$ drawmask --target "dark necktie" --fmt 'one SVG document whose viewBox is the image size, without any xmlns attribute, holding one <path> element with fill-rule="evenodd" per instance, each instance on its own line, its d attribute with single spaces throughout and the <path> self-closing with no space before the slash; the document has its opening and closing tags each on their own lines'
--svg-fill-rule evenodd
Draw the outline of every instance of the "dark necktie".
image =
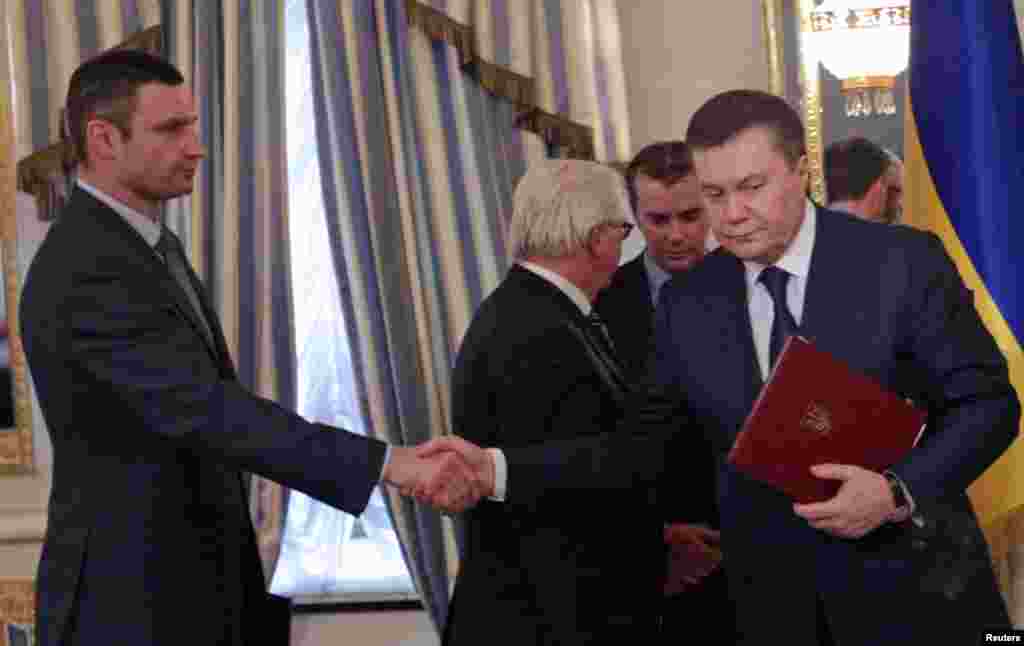
<svg viewBox="0 0 1024 646">
<path fill-rule="evenodd" d="M 613 356 L 615 356 L 615 347 L 606 324 L 598 314 L 596 310 L 592 309 L 590 313 L 586 317 L 589 327 L 593 330 L 605 349 Z"/>
<path fill-rule="evenodd" d="M 155 249 L 164 259 L 170 273 L 186 295 L 196 315 L 202 326 L 208 342 L 213 346 L 213 338 L 196 290 L 190 278 L 190 272 L 184 250 L 179 238 L 164 225 L 161 230 L 161 235 Z"/>
<path fill-rule="evenodd" d="M 799 334 L 799 329 L 787 305 L 786 288 L 790 274 L 784 270 L 774 266 L 768 266 L 761 273 L 758 279 L 766 288 L 773 301 L 775 312 L 771 328 L 769 364 L 772 368 L 787 338 Z"/>
</svg>

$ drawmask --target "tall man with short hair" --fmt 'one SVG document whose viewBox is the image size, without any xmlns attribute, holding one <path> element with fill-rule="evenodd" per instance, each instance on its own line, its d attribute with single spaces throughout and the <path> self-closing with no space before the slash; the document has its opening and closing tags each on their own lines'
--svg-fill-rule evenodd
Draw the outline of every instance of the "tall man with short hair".
<svg viewBox="0 0 1024 646">
<path fill-rule="evenodd" d="M 215 312 L 186 259 L 180 241 L 160 222 L 160 204 L 190 191 L 205 152 L 199 142 L 195 102 L 179 71 L 158 57 L 132 50 L 116 50 L 84 62 L 71 77 L 67 102 L 69 135 L 77 165 L 77 186 L 31 263 L 21 301 L 20 318 L 25 350 L 53 446 L 53 481 L 46 534 L 37 580 L 37 632 L 40 646 L 121 643 L 141 646 L 287 644 L 290 604 L 267 594 L 248 511 L 243 472 L 255 472 L 357 515 L 363 510 L 375 485 L 382 479 L 404 490 L 422 489 L 424 498 L 452 510 L 463 509 L 483 492 L 475 476 L 452 454 L 433 462 L 416 457 L 413 448 L 388 447 L 382 442 L 307 421 L 272 402 L 255 396 L 239 383 Z"/>
</svg>

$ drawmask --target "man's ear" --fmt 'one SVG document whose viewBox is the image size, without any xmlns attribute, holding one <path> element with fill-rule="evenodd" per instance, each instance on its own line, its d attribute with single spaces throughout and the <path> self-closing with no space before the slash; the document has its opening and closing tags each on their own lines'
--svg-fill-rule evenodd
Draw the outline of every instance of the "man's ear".
<svg viewBox="0 0 1024 646">
<path fill-rule="evenodd" d="M 871 215 L 872 219 L 881 219 L 885 210 L 887 199 L 887 188 L 884 173 L 870 186 L 862 201 L 866 212 Z"/>
<path fill-rule="evenodd" d="M 101 119 L 90 119 L 85 126 L 85 136 L 87 151 L 80 151 L 83 158 L 88 154 L 97 159 L 104 160 L 112 159 L 118 155 L 122 141 L 122 134 L 114 124 Z"/>
<path fill-rule="evenodd" d="M 809 160 L 807 154 L 802 154 L 796 162 L 795 167 L 796 172 L 800 175 L 802 191 L 804 194 L 808 194 L 810 190 L 810 180 L 811 178 Z"/>
</svg>

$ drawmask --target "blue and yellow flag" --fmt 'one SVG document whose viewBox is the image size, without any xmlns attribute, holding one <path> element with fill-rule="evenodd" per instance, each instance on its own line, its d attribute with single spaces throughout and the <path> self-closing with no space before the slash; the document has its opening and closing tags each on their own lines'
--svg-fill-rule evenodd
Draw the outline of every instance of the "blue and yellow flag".
<svg viewBox="0 0 1024 646">
<path fill-rule="evenodd" d="M 912 5 L 909 95 L 905 135 L 906 223 L 934 231 L 944 242 L 968 287 L 973 290 L 978 311 L 1008 360 L 1012 381 L 1019 395 L 1024 393 L 1024 359 L 1020 348 L 1024 333 L 1024 69 L 1020 38 L 1012 0 L 964 0 L 941 2 L 915 0 Z M 991 529 L 1024 502 L 1024 442 L 1018 442 L 971 487 L 970 494 L 983 525 Z"/>
</svg>

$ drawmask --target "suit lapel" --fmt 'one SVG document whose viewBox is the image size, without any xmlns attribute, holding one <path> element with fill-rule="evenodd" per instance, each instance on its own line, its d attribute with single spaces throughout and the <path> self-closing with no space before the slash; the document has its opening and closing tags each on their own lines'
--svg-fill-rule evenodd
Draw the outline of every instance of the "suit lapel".
<svg viewBox="0 0 1024 646">
<path fill-rule="evenodd" d="M 815 236 L 804 299 L 803 315 L 800 324 L 801 334 L 820 348 L 828 351 L 848 362 L 854 361 L 866 349 L 856 344 L 857 335 L 850 332 L 858 329 L 861 317 L 868 315 L 859 300 L 866 290 L 862 283 L 863 272 L 857 272 L 857 259 L 847 252 L 849 246 L 836 238 L 842 233 L 836 231 L 837 223 L 829 211 L 819 208 L 817 214 Z M 843 294 L 841 299 L 834 298 L 838 294 Z"/>
<path fill-rule="evenodd" d="M 528 291 L 539 296 L 543 294 L 564 316 L 565 324 L 571 333 L 578 338 L 595 371 L 616 398 L 624 403 L 624 394 L 627 388 L 622 368 L 614 352 L 605 349 L 605 344 L 591 337 L 590 325 L 576 304 L 558 288 L 545 279 L 524 268 L 517 265 L 510 270 L 509 279 L 515 281 Z"/>
<path fill-rule="evenodd" d="M 681 301 L 673 299 L 665 306 L 685 308 L 679 314 L 680 326 L 672 329 L 672 335 L 679 347 L 684 349 L 679 361 L 683 377 L 683 397 L 687 397 L 686 389 L 714 394 L 713 403 L 704 412 L 715 420 L 714 427 L 718 430 L 708 436 L 717 451 L 724 454 L 731 446 L 762 386 L 762 382 L 751 327 L 744 267 L 738 259 L 723 250 L 718 250 L 702 261 L 702 265 L 694 269 L 698 275 L 680 292 L 694 296 Z M 668 310 L 666 316 L 674 316 L 674 311 Z"/>
<path fill-rule="evenodd" d="M 722 283 L 722 296 L 725 313 L 721 321 L 724 337 L 737 341 L 732 344 L 726 344 L 722 350 L 726 350 L 721 358 L 723 369 L 741 377 L 738 405 L 740 410 L 749 411 L 763 384 L 754 342 L 749 308 L 745 270 L 742 262 L 730 255 L 726 254 L 727 261 Z"/>
<path fill-rule="evenodd" d="M 628 285 L 628 293 L 636 295 L 635 309 L 630 310 L 631 314 L 635 312 L 637 317 L 640 336 L 639 338 L 650 339 L 653 333 L 653 317 L 655 306 L 651 298 L 650 281 L 642 256 L 629 263 L 631 271 L 624 277 Z M 640 312 L 646 312 L 648 316 L 641 316 Z"/>
<path fill-rule="evenodd" d="M 218 316 L 209 297 L 209 294 L 189 263 L 187 267 L 189 278 L 198 297 L 205 317 L 209 324 L 210 330 L 213 335 L 213 348 L 216 357 L 220 360 L 223 369 L 228 377 L 233 379 L 237 378 L 234 366 Z"/>
<path fill-rule="evenodd" d="M 156 252 L 139 234 L 136 230 L 111 208 L 80 188 L 76 188 L 72 196 L 72 202 L 83 201 L 83 206 L 73 204 L 68 208 L 71 213 L 80 208 L 84 211 L 88 211 L 88 216 L 108 234 L 114 236 L 116 248 L 113 253 L 132 253 L 142 262 L 150 279 L 165 294 L 167 298 L 188 321 L 211 355 L 217 362 L 222 364 L 227 354 L 216 347 L 216 341 L 208 338 L 203 329 L 203 325 L 183 289 L 176 281 Z M 219 324 L 208 311 L 208 318 L 216 336 L 221 335 Z M 205 303 L 205 291 L 200 285 L 196 288 L 201 300 Z M 194 275 L 189 267 L 189 272 L 194 280 Z"/>
</svg>

